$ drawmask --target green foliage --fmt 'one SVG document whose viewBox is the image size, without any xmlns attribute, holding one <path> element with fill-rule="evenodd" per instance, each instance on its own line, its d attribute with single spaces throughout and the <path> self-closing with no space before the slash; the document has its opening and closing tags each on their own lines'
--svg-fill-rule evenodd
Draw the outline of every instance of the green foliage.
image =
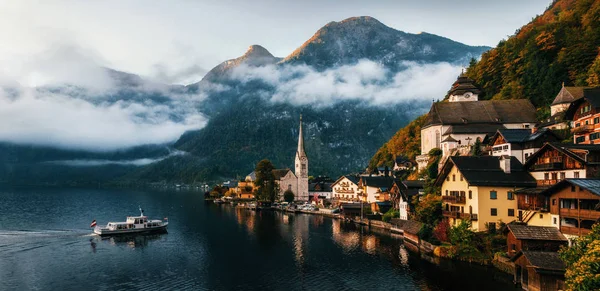
<svg viewBox="0 0 600 291">
<path fill-rule="evenodd" d="M 470 229 L 471 225 L 470 221 L 465 220 L 461 220 L 459 224 L 455 226 L 450 229 L 448 237 L 450 242 L 454 245 L 468 245 L 472 244 L 475 236 L 475 233 Z"/>
<path fill-rule="evenodd" d="M 600 223 L 594 224 L 590 233 L 575 240 L 571 247 L 562 247 L 559 252 L 560 258 L 564 261 L 566 266 L 565 281 L 568 290 L 600 290 Z"/>
<path fill-rule="evenodd" d="M 262 159 L 257 165 L 255 169 L 256 177 L 255 184 L 257 188 L 257 197 L 259 201 L 275 201 L 276 195 L 276 187 L 275 178 L 273 173 L 274 167 L 272 163 L 267 159 Z"/>
<path fill-rule="evenodd" d="M 283 195 L 284 201 L 290 203 L 294 201 L 295 197 L 294 193 L 290 190 L 286 190 Z"/>
<path fill-rule="evenodd" d="M 537 107 L 546 107 L 550 104 L 560 89 L 563 82 L 568 86 L 596 85 L 600 61 L 597 56 L 600 43 L 600 2 L 587 0 L 583 1 L 559 0 L 553 2 L 543 15 L 536 17 L 533 21 L 519 29 L 512 37 L 499 43 L 497 47 L 483 54 L 479 62 L 471 64 L 467 70 L 467 75 L 476 81 L 483 91 L 480 99 L 504 99 L 529 98 Z"/>
<path fill-rule="evenodd" d="M 438 223 L 442 217 L 442 203 L 441 196 L 431 194 L 427 194 L 429 195 L 424 196 L 422 200 L 418 202 L 416 206 L 415 213 L 415 220 L 423 223 L 429 226 L 432 230 Z"/>
<path fill-rule="evenodd" d="M 471 155 L 474 156 L 480 156 L 483 154 L 482 149 L 482 144 L 480 138 L 476 138 L 475 142 L 471 150 Z"/>
<path fill-rule="evenodd" d="M 399 211 L 392 208 L 382 216 L 382 221 L 387 222 L 388 222 L 393 218 L 398 218 L 399 216 Z"/>
</svg>

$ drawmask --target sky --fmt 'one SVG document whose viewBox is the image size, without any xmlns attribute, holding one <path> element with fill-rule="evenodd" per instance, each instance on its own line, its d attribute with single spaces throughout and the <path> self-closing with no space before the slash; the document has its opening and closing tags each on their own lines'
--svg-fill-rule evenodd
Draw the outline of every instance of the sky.
<svg viewBox="0 0 600 291">
<path fill-rule="evenodd" d="M 369 1 L 347 0 L 332 1 L 322 0 L 289 1 L 285 0 L 241 1 L 230 0 L 208 1 L 176 0 L 164 1 L 130 0 L 79 1 L 65 0 L 0 0 L 0 68 L 0 77 L 4 75 L 25 85 L 38 85 L 40 74 L 31 73 L 32 60 L 45 61 L 49 52 L 62 51 L 66 48 L 78 50 L 78 56 L 91 63 L 145 76 L 164 83 L 188 84 L 197 81 L 210 69 L 225 60 L 241 56 L 251 44 L 260 44 L 277 56 L 284 57 L 308 39 L 321 27 L 331 21 L 339 21 L 352 16 L 372 16 L 393 28 L 412 33 L 427 32 L 443 36 L 466 44 L 493 46 L 546 9 L 551 0 L 509 0 L 499 1 L 477 0 L 422 0 L 418 1 L 392 0 Z M 50 62 L 45 65 L 51 68 L 56 64 Z"/>
</svg>

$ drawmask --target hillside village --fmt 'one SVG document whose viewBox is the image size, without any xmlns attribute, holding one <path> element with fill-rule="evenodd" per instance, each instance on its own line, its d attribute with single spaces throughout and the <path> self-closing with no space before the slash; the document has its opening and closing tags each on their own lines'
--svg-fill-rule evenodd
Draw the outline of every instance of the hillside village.
<svg viewBox="0 0 600 291">
<path fill-rule="evenodd" d="M 441 198 L 441 220 L 452 228 L 466 222 L 471 232 L 508 232 L 506 255 L 512 262 L 515 281 L 527 286 L 527 266 L 541 256 L 546 258 L 529 273 L 545 277 L 537 280 L 549 280 L 556 285 L 564 275 L 564 264 L 558 259 L 557 248 L 542 248 L 534 246 L 546 243 L 568 244 L 570 240 L 590 233 L 594 224 L 600 220 L 600 144 L 594 144 L 600 141 L 600 88 L 562 87 L 551 106 L 551 117 L 541 121 L 536 119 L 536 109 L 528 99 L 504 100 L 478 100 L 481 91 L 473 80 L 461 74 L 451 88 L 446 99 L 433 103 L 421 131 L 421 153 L 414 161 L 402 156 L 395 157 L 394 168 L 382 167 L 339 177 L 335 181 L 327 177 L 307 178 L 308 160 L 304 148 L 301 123 L 295 172 L 289 169 L 274 169 L 273 173 L 277 186 L 277 201 L 283 201 L 285 191 L 291 191 L 297 204 L 310 203 L 323 208 L 339 208 L 345 218 L 360 221 L 366 218 L 379 220 L 390 213 L 394 224 L 415 223 L 417 206 L 426 194 L 435 194 Z M 249 199 L 254 199 L 257 190 L 255 171 L 241 181 L 224 183 L 223 189 L 227 196 Z M 559 271 L 548 275 L 540 275 L 545 270 L 557 265 L 562 266 Z M 406 180 L 410 172 L 420 173 L 421 180 Z M 524 242 L 529 240 L 537 242 L 529 247 Z"/>
</svg>

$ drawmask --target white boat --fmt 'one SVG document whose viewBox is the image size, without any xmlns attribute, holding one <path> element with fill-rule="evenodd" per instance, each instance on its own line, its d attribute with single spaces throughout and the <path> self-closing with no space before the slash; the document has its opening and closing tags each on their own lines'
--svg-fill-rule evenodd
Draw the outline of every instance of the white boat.
<svg viewBox="0 0 600 291">
<path fill-rule="evenodd" d="M 140 233 L 163 232 L 167 231 L 168 222 L 161 220 L 149 220 L 144 214 L 140 207 L 141 216 L 128 216 L 125 222 L 109 222 L 105 227 L 97 226 L 94 229 L 94 233 L 95 233 L 101 236 L 109 235 L 130 234 Z"/>
</svg>

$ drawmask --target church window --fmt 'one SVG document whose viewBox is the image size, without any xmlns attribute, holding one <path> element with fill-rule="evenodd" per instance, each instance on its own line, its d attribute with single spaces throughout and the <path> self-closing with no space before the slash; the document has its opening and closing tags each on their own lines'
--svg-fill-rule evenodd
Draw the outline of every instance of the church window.
<svg viewBox="0 0 600 291">
<path fill-rule="evenodd" d="M 292 185 L 290 184 L 288 184 L 288 190 L 291 191 L 292 189 Z"/>
<path fill-rule="evenodd" d="M 438 131 L 436 131 L 435 136 L 435 143 L 437 148 L 441 147 L 440 146 L 440 132 Z"/>
</svg>

